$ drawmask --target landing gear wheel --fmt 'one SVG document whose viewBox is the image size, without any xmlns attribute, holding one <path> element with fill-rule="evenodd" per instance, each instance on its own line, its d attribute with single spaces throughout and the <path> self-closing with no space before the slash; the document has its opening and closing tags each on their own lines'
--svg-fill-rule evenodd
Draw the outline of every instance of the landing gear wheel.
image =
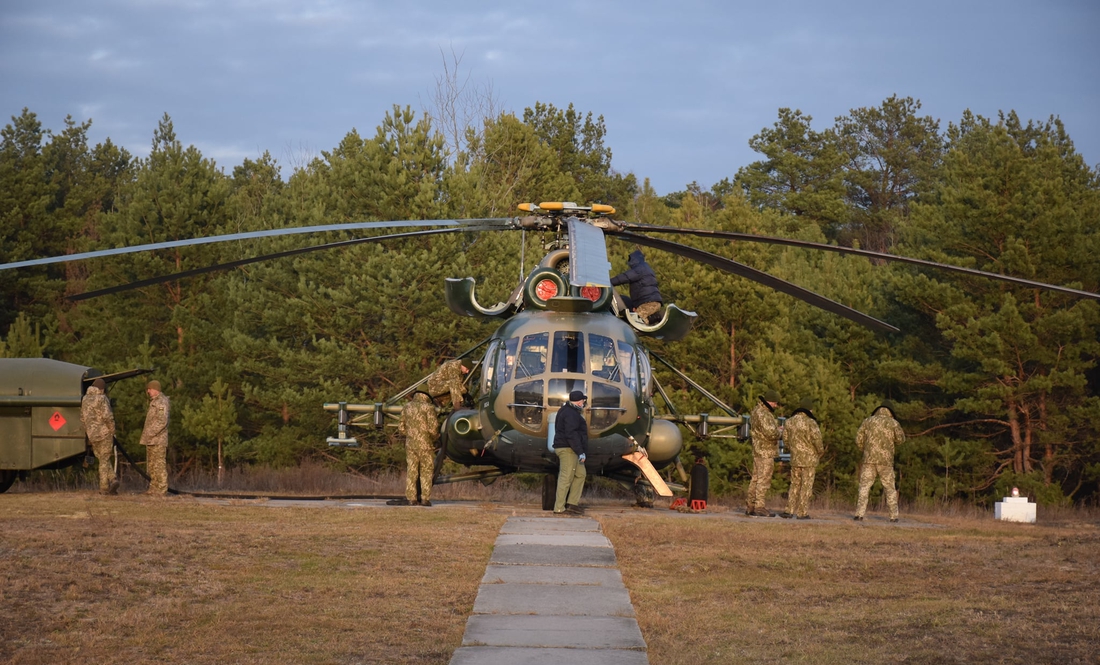
<svg viewBox="0 0 1100 665">
<path fill-rule="evenodd" d="M 543 479 L 542 488 L 542 509 L 545 511 L 553 511 L 554 505 L 556 498 L 556 493 L 557 477 L 552 474 L 545 474 Z"/>
<path fill-rule="evenodd" d="M 17 472 L 13 470 L 4 470 L 0 472 L 0 493 L 6 492 L 14 482 L 17 476 Z"/>
<path fill-rule="evenodd" d="M 656 491 L 648 482 L 640 480 L 633 485 L 633 491 L 637 506 L 644 508 L 652 508 L 656 498 Z"/>
</svg>

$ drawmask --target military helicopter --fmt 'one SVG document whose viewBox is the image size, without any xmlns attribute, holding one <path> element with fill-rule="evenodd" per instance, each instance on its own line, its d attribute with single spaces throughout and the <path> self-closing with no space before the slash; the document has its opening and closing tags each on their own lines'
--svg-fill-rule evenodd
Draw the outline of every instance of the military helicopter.
<svg viewBox="0 0 1100 665">
<path fill-rule="evenodd" d="M 503 323 L 486 341 L 462 355 L 470 358 L 483 348 L 474 382 L 478 399 L 472 408 L 456 406 L 441 428 L 441 446 L 436 462 L 437 472 L 445 457 L 467 466 L 490 467 L 442 478 L 436 482 L 489 481 L 512 472 L 544 473 L 543 509 L 551 508 L 557 460 L 550 449 L 553 416 L 572 390 L 580 389 L 590 396 L 588 473 L 607 477 L 633 487 L 639 504 L 651 506 L 655 494 L 672 494 L 656 470 L 674 466 L 686 480 L 678 458 L 684 444 L 678 424 L 688 426 L 696 437 L 747 437 L 748 419 L 644 347 L 643 338 L 677 341 L 689 333 L 695 314 L 669 303 L 656 323 L 640 320 L 611 288 L 605 237 L 672 253 L 754 281 L 880 332 L 897 332 L 896 327 L 786 281 L 725 257 L 649 235 L 674 234 L 791 246 L 862 256 L 886 262 L 900 262 L 1098 299 L 1094 293 L 971 269 L 890 254 L 783 238 L 714 230 L 655 226 L 615 220 L 613 207 L 597 204 L 582 206 L 567 201 L 520 205 L 521 216 L 506 218 L 365 222 L 267 230 L 139 245 L 0 265 L 0 270 L 169 248 L 294 234 L 421 227 L 430 228 L 309 246 L 175 273 L 68 297 L 80 300 L 292 255 L 358 244 L 458 232 L 531 231 L 555 235 L 545 256 L 504 301 L 488 308 L 477 302 L 474 278 L 448 279 L 444 288 L 449 309 L 458 314 Z M 400 413 L 400 401 L 427 380 L 428 376 L 384 402 L 357 405 L 338 402 L 323 407 L 337 414 L 339 436 L 328 438 L 331 445 L 356 445 L 346 428 L 350 425 L 382 425 Z M 654 375 L 652 359 L 657 359 L 726 414 L 679 414 Z M 666 409 L 658 410 L 654 394 L 659 394 Z"/>
</svg>

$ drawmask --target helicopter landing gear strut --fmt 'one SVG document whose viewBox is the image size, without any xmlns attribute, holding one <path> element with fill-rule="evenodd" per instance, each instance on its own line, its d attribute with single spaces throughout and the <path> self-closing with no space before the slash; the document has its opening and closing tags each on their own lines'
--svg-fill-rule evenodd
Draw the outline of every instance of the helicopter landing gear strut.
<svg viewBox="0 0 1100 665">
<path fill-rule="evenodd" d="M 654 488 L 647 482 L 639 477 L 633 485 L 633 492 L 637 506 L 643 508 L 652 508 L 654 504 L 657 494 Z"/>
<path fill-rule="evenodd" d="M 544 474 L 542 486 L 542 510 L 551 512 L 554 508 L 554 504 L 556 497 L 557 476 L 554 474 Z"/>
</svg>

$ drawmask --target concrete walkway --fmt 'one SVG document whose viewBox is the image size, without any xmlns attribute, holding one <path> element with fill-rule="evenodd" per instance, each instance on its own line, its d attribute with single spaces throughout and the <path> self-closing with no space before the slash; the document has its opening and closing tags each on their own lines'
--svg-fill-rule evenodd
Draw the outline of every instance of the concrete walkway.
<svg viewBox="0 0 1100 665">
<path fill-rule="evenodd" d="M 502 527 L 465 630 L 462 646 L 453 654 L 450 665 L 535 665 L 568 663 L 578 665 L 648 665 L 646 646 L 636 621 L 630 598 L 617 568 L 614 550 L 595 520 L 584 518 L 510 517 Z"/>
</svg>

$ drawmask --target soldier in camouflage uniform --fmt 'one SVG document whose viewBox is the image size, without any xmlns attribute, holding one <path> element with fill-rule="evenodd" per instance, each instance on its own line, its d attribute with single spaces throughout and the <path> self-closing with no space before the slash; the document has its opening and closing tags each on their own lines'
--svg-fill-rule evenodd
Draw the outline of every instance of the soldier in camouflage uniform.
<svg viewBox="0 0 1100 665">
<path fill-rule="evenodd" d="M 80 419 L 98 462 L 99 486 L 100 492 L 104 494 L 117 494 L 118 484 L 112 459 L 113 441 L 115 430 L 115 425 L 110 402 L 105 393 L 106 383 L 101 379 L 96 379 L 82 399 Z"/>
<path fill-rule="evenodd" d="M 454 359 L 444 362 L 429 378 L 427 384 L 429 393 L 437 396 L 449 394 L 453 408 L 458 408 L 463 402 L 463 396 L 465 392 L 465 377 L 472 367 L 472 362 L 467 359 Z"/>
<path fill-rule="evenodd" d="M 397 500 L 388 502 L 392 505 L 408 505 L 417 503 L 417 482 L 419 481 L 421 497 L 420 505 L 431 506 L 430 498 L 434 469 L 434 446 L 439 430 L 437 418 L 437 411 L 429 395 L 418 390 L 410 401 L 403 407 L 397 432 L 406 436 L 406 457 L 407 465 L 405 501 Z"/>
<path fill-rule="evenodd" d="M 876 477 L 880 477 L 889 509 L 891 522 L 898 522 L 898 501 L 893 464 L 893 458 L 896 446 L 904 442 L 905 435 L 893 412 L 893 403 L 887 399 L 860 425 L 855 442 L 863 454 L 859 477 L 859 491 L 856 512 L 854 519 L 859 522 L 864 519 L 870 491 Z"/>
<path fill-rule="evenodd" d="M 779 404 L 780 397 L 776 391 L 769 389 L 759 400 L 750 415 L 750 437 L 752 441 L 754 462 L 752 476 L 747 495 L 747 515 L 765 517 L 774 516 L 765 508 L 765 497 L 770 485 L 774 469 L 774 459 L 778 454 L 778 441 L 780 437 L 780 429 L 774 410 Z"/>
<path fill-rule="evenodd" d="M 145 388 L 150 399 L 150 403 L 141 437 L 140 444 L 146 446 L 147 454 L 147 472 L 150 478 L 150 484 L 147 493 L 153 495 L 165 495 L 168 490 L 168 475 L 166 459 L 170 405 L 168 397 L 160 392 L 161 386 L 158 380 L 151 380 Z"/>
<path fill-rule="evenodd" d="M 816 467 L 824 450 L 822 434 L 818 423 L 812 412 L 813 402 L 810 398 L 804 398 L 792 416 L 787 419 L 784 425 L 784 439 L 791 452 L 791 480 L 787 508 L 781 516 L 787 518 L 809 519 L 808 508 L 812 495 Z"/>
</svg>

